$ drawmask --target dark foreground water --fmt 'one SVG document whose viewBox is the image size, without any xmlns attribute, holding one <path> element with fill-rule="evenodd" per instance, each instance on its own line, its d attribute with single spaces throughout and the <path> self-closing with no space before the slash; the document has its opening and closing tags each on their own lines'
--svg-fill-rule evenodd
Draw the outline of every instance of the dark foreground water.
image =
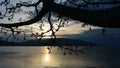
<svg viewBox="0 0 120 68">
<path fill-rule="evenodd" d="M 8 46 L 10 47 L 5 47 L 1 46 L 0 49 L 0 68 L 120 68 L 120 47 L 118 46 L 94 46 L 93 49 L 90 49 L 85 52 L 85 53 L 78 56 L 74 55 L 65 55 L 65 56 L 61 53 L 60 52 L 60 51 L 53 50 L 53 53 L 51 54 L 49 54 L 47 48 L 46 50 L 46 46 L 34 47 L 14 47 Z"/>
</svg>

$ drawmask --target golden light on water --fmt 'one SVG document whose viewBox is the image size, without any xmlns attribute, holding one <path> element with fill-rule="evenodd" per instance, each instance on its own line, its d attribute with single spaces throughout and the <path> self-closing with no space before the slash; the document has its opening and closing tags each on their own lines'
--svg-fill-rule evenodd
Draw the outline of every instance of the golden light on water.
<svg viewBox="0 0 120 68">
<path fill-rule="evenodd" d="M 47 54 L 46 53 L 44 60 L 45 58 L 45 62 L 49 62 L 50 60 L 50 56 Z"/>
<path fill-rule="evenodd" d="M 45 47 L 45 50 L 46 52 L 44 56 L 44 60 L 45 62 L 49 62 L 50 60 L 50 55 L 48 53 L 47 47 Z"/>
</svg>

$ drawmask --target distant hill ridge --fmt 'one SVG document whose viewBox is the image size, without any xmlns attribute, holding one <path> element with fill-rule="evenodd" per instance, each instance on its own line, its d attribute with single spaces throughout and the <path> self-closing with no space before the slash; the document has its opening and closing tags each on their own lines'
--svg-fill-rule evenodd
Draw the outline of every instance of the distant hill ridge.
<svg viewBox="0 0 120 68">
<path fill-rule="evenodd" d="M 81 40 L 77 40 L 62 38 L 55 38 L 57 39 L 53 42 L 52 43 L 51 39 L 47 39 L 37 40 L 29 40 L 22 42 L 11 42 L 1 41 L 0 39 L 0 46 L 51 46 L 49 45 L 53 46 L 51 45 L 60 46 L 88 46 L 97 45 L 95 44 L 90 42 L 86 42 Z"/>
</svg>

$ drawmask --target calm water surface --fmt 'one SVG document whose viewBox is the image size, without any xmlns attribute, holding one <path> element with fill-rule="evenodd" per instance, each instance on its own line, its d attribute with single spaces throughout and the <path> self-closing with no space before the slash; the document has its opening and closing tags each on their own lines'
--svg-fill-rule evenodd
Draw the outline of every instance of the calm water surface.
<svg viewBox="0 0 120 68">
<path fill-rule="evenodd" d="M 119 66 L 120 60 L 120 47 L 118 46 L 96 46 L 92 48 L 94 49 L 90 49 L 86 51 L 85 52 L 85 53 L 78 56 L 74 55 L 65 55 L 65 56 L 62 54 L 63 53 L 54 49 L 52 53 L 53 54 L 49 54 L 47 48 L 46 50 L 46 46 L 34 47 L 14 47 L 8 46 L 10 47 L 5 47 L 1 46 L 0 49 L 0 68 L 120 68 L 120 64 Z"/>
</svg>

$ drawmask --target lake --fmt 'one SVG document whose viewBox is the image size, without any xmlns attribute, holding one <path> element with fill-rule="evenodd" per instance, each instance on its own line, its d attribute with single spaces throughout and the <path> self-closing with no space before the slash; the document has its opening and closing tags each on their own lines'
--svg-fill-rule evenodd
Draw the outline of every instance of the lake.
<svg viewBox="0 0 120 68">
<path fill-rule="evenodd" d="M 69 54 L 63 55 L 63 51 L 58 51 L 57 49 L 58 47 L 53 48 L 51 53 L 48 53 L 48 51 L 47 46 L 28 46 L 24 47 L 20 46 L 0 46 L 0 68 L 120 68 L 120 64 L 119 66 L 120 60 L 120 47 L 118 46 L 93 46 L 93 48 L 87 50 L 82 54 L 78 55 L 72 54 L 71 55 Z M 83 46 L 79 46 L 80 49 Z"/>
</svg>

